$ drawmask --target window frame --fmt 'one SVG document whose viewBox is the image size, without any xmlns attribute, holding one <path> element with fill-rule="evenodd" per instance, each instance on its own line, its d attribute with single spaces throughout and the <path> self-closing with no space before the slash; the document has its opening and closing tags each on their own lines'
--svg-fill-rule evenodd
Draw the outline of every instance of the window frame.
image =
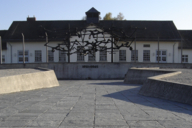
<svg viewBox="0 0 192 128">
<path fill-rule="evenodd" d="M 126 61 L 126 50 L 119 50 L 119 61 L 122 61 L 120 62 L 125 61 Z M 124 53 L 124 54 L 123 55 L 123 53 Z M 123 58 L 125 59 L 122 59 Z"/>
<path fill-rule="evenodd" d="M 159 50 L 160 53 L 159 58 L 160 58 L 159 62 L 162 63 L 167 63 L 167 50 Z M 156 50 L 156 62 L 158 62 L 157 57 L 158 59 L 158 50 Z M 163 61 L 164 56 L 166 59 L 166 61 Z M 163 56 L 163 52 L 166 52 L 165 56 L 164 54 Z"/>
<path fill-rule="evenodd" d="M 99 61 L 104 62 L 108 61 L 107 60 L 107 47 L 106 46 L 102 46 L 101 45 L 100 50 L 102 50 L 102 48 L 106 48 L 106 50 L 100 51 L 99 54 Z M 103 59 L 104 58 L 106 59 Z"/>
<path fill-rule="evenodd" d="M 23 50 L 18 50 L 18 58 L 17 56 L 18 60 L 18 63 L 23 63 L 23 54 Z M 25 63 L 29 63 L 29 50 L 25 50 Z M 21 61 L 19 60 L 22 59 Z M 21 52 L 22 54 L 20 54 Z M 19 52 L 20 52 L 20 53 L 19 54 Z M 27 53 L 27 54 L 26 55 L 26 53 Z"/>
<path fill-rule="evenodd" d="M 88 61 L 92 61 L 90 62 L 96 61 L 96 52 L 95 52 L 92 50 L 90 50 L 94 52 L 94 55 L 90 54 L 88 54 Z M 87 48 L 92 49 L 92 47 L 89 47 Z M 92 58 L 94 59 L 91 59 Z"/>
<path fill-rule="evenodd" d="M 80 55 L 80 54 L 77 50 L 77 62 L 84 62 L 85 60 L 85 59 L 84 55 Z M 77 49 L 81 49 L 85 47 L 83 46 L 77 46 Z"/>
<path fill-rule="evenodd" d="M 2 55 L 2 63 L 5 63 L 5 55 Z"/>
<path fill-rule="evenodd" d="M 66 62 L 66 52 L 64 51 L 60 51 L 59 49 L 59 62 Z M 61 55 L 62 55 L 62 56 L 61 57 Z"/>
<path fill-rule="evenodd" d="M 42 50 L 35 50 L 35 56 L 34 55 L 35 59 L 35 62 L 42 62 Z M 40 56 L 36 56 L 37 55 L 39 54 L 36 52 L 40 52 Z M 36 59 L 37 57 L 37 61 Z"/>
<path fill-rule="evenodd" d="M 184 54 L 183 56 L 182 54 L 182 63 L 188 63 L 188 55 Z"/>
<path fill-rule="evenodd" d="M 143 44 L 143 47 L 150 48 L 150 44 Z"/>
<path fill-rule="evenodd" d="M 135 60 L 135 56 L 134 58 L 135 54 L 135 51 L 136 51 L 136 61 L 138 61 L 138 50 L 133 50 L 131 50 L 131 61 L 134 62 Z"/>
<path fill-rule="evenodd" d="M 48 50 L 48 62 L 54 62 L 54 52 L 52 52 L 52 50 Z M 52 53 L 51 55 L 50 53 Z M 51 59 L 52 59 L 52 60 Z M 50 60 L 51 60 L 51 61 Z"/>
<path fill-rule="evenodd" d="M 143 62 L 150 62 L 151 61 L 150 58 L 150 50 L 143 50 Z"/>
</svg>

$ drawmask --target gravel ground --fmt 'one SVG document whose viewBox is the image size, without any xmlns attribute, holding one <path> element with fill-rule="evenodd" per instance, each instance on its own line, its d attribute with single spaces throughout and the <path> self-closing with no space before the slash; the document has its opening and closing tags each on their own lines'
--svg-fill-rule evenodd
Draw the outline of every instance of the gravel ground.
<svg viewBox="0 0 192 128">
<path fill-rule="evenodd" d="M 3 77 L 17 75 L 24 74 L 38 72 L 42 70 L 34 69 L 27 68 L 25 69 L 0 69 L 0 77 Z"/>
<path fill-rule="evenodd" d="M 192 85 L 192 69 L 166 69 L 168 70 L 179 71 L 183 72 L 181 74 L 170 77 L 165 78 L 161 79 L 164 80 L 174 82 L 187 84 Z"/>
</svg>

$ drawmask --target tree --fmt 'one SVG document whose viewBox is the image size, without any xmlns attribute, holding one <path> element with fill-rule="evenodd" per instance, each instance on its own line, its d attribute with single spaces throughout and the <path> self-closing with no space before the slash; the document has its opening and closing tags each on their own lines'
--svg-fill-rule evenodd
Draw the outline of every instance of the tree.
<svg viewBox="0 0 192 128">
<path fill-rule="evenodd" d="M 123 14 L 120 12 L 115 19 L 116 20 L 123 20 L 124 18 Z"/>
<path fill-rule="evenodd" d="M 108 12 L 110 13 L 108 13 L 104 16 L 103 20 L 127 20 L 125 19 L 124 18 L 124 17 L 122 13 L 120 12 L 117 16 L 117 17 L 112 18 L 112 13 Z"/>
<path fill-rule="evenodd" d="M 112 12 L 111 14 L 110 12 L 106 14 L 103 18 L 103 20 L 114 20 L 114 18 L 112 18 Z"/>
<path fill-rule="evenodd" d="M 82 20 L 86 20 L 86 18 L 88 17 L 84 16 L 83 15 Z"/>
</svg>

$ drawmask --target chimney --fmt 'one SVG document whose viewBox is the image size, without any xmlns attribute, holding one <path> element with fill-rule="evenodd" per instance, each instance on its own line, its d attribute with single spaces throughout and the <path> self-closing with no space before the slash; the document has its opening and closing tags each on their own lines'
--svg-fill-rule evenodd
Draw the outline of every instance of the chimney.
<svg viewBox="0 0 192 128">
<path fill-rule="evenodd" d="M 27 19 L 27 21 L 36 21 L 36 17 L 35 16 L 31 17 L 28 16 Z"/>
</svg>

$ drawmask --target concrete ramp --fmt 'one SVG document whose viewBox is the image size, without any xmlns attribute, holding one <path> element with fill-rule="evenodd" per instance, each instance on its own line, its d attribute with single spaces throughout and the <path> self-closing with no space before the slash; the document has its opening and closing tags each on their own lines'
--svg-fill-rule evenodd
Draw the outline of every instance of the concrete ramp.
<svg viewBox="0 0 192 128">
<path fill-rule="evenodd" d="M 5 70 L 0 70 L 0 94 L 10 93 L 15 92 L 25 91 L 37 89 L 44 88 L 48 88 L 52 87 L 59 86 L 58 80 L 57 79 L 53 70 L 41 69 L 3 69 Z"/>
<path fill-rule="evenodd" d="M 176 78 L 180 79 L 184 79 L 181 71 L 175 71 L 167 69 L 162 70 L 160 69 L 156 69 L 138 68 L 131 68 L 133 69 L 129 69 L 127 73 L 124 81 L 125 83 L 134 84 L 143 84 L 143 85 L 140 90 L 139 93 L 141 95 L 159 98 L 175 101 L 192 105 L 192 84 L 182 83 L 177 82 L 177 80 L 173 81 L 168 81 L 164 79 L 166 79 L 180 75 L 181 75 L 181 78 L 177 77 Z"/>
<path fill-rule="evenodd" d="M 126 74 L 124 81 L 124 83 L 131 84 L 143 84 L 147 81 L 148 77 L 150 77 L 163 74 L 175 72 L 173 71 L 161 70 L 157 67 L 155 68 L 130 68 Z"/>
<path fill-rule="evenodd" d="M 192 85 L 181 83 L 173 82 L 162 80 L 162 78 L 168 77 L 167 75 L 171 76 L 176 75 L 182 73 L 180 72 L 174 72 L 169 74 L 156 76 L 152 77 L 149 77 L 147 81 L 144 83 L 139 92 L 139 94 L 146 96 L 161 98 L 170 100 L 175 101 L 192 105 Z"/>
</svg>

